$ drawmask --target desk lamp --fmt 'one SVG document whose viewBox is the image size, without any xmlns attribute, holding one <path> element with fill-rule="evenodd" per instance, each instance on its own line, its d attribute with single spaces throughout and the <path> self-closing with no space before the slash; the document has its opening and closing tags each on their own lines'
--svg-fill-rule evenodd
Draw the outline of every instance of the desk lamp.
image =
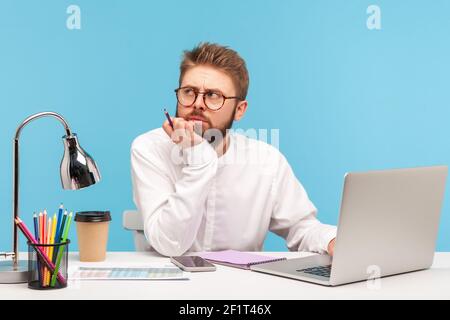
<svg viewBox="0 0 450 320">
<path fill-rule="evenodd" d="M 0 252 L 0 260 L 3 256 L 7 261 L 0 261 L 0 283 L 22 283 L 28 281 L 28 266 L 27 261 L 19 261 L 18 252 L 18 229 L 14 221 L 15 218 L 19 217 L 19 139 L 22 129 L 33 120 L 44 117 L 51 117 L 55 118 L 61 122 L 65 129 L 66 135 L 62 137 L 64 146 L 64 153 L 60 167 L 61 182 L 64 190 L 76 190 L 93 185 L 100 180 L 100 174 L 93 158 L 79 146 L 77 135 L 71 131 L 67 122 L 61 115 L 53 112 L 42 112 L 32 115 L 27 118 L 18 126 L 13 142 L 14 152 L 13 150 L 13 252 Z"/>
</svg>

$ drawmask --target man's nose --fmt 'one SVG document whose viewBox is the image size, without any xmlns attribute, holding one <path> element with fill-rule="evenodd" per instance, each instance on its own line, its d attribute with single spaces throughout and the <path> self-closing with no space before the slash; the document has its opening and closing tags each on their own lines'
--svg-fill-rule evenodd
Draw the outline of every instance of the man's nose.
<svg viewBox="0 0 450 320">
<path fill-rule="evenodd" d="M 206 107 L 204 101 L 203 94 L 201 93 L 200 92 L 197 96 L 196 101 L 195 101 L 193 106 L 197 109 L 202 109 L 200 110 L 205 111 Z"/>
</svg>

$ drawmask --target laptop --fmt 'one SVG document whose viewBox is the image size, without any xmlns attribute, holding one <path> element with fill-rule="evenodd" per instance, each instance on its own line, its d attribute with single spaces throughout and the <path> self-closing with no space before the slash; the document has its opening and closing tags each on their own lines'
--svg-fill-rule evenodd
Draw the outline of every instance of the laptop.
<svg viewBox="0 0 450 320">
<path fill-rule="evenodd" d="M 317 255 L 251 266 L 251 270 L 328 286 L 334 286 L 430 268 L 433 261 L 441 210 L 443 202 L 446 180 L 448 170 L 447 165 L 415 168 L 349 173 L 345 175 L 337 235 L 333 257 L 326 255 Z"/>
</svg>

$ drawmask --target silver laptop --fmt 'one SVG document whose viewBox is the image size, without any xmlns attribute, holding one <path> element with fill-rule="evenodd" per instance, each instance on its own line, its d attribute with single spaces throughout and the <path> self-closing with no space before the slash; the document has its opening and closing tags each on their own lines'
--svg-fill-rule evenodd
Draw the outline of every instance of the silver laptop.
<svg viewBox="0 0 450 320">
<path fill-rule="evenodd" d="M 373 275 L 381 277 L 430 268 L 433 261 L 441 209 L 443 201 L 448 167 L 444 166 L 349 173 L 345 175 L 339 222 L 333 259 L 327 255 L 315 255 L 303 258 L 292 259 L 252 266 L 251 270 L 329 286 L 335 286 L 370 279 Z"/>
</svg>

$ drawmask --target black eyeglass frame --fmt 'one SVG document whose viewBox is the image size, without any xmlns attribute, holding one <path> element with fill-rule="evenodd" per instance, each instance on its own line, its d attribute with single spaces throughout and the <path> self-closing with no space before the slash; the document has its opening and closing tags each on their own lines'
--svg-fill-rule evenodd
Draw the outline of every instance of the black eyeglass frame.
<svg viewBox="0 0 450 320">
<path fill-rule="evenodd" d="M 203 101 L 206 107 L 212 111 L 219 111 L 223 106 L 228 99 L 236 99 L 241 101 L 245 100 L 240 97 L 236 96 L 232 96 L 228 97 L 223 94 L 223 93 L 216 91 L 213 90 L 201 92 L 192 87 L 188 86 L 184 86 L 186 87 L 180 87 L 174 90 L 175 93 L 177 98 L 178 103 L 184 107 L 190 107 L 194 105 L 197 100 L 199 94 L 203 94 Z M 185 89 L 188 88 L 192 88 L 195 94 L 195 97 L 192 104 L 188 105 L 185 105 L 181 103 L 179 97 L 178 98 L 178 93 L 181 89 Z M 222 96 L 223 100 L 222 104 L 219 108 L 215 109 L 210 108 L 206 102 L 205 95 L 206 93 L 210 93 L 211 92 Z"/>
</svg>

